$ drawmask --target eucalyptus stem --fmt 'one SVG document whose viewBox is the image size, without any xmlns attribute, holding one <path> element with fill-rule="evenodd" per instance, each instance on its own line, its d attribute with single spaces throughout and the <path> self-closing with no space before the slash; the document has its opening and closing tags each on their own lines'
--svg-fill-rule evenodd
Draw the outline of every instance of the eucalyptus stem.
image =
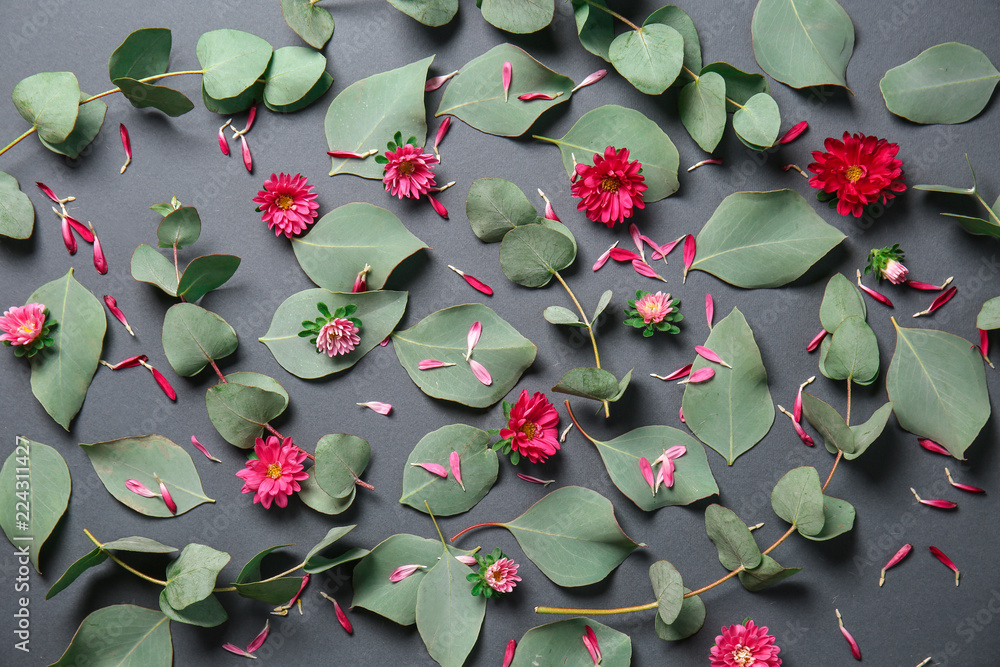
<svg viewBox="0 0 1000 667">
<path fill-rule="evenodd" d="M 36 128 L 33 126 L 11 142 L 0 151 L 0 155 L 1 155 L 18 143 L 29 136 L 34 133 Z"/>
<path fill-rule="evenodd" d="M 584 325 L 588 332 L 592 345 L 595 358 L 595 362 L 597 369 L 601 368 L 600 358 L 592 324 L 588 318 L 584 310 L 579 301 L 568 285 L 562 277 L 557 271 L 553 271 L 554 276 L 565 289 L 576 306 L 582 318 Z M 609 405 L 608 400 L 602 401 L 606 418 L 610 416 Z"/>
<path fill-rule="evenodd" d="M 126 570 L 144 580 L 161 586 L 166 587 L 168 582 L 156 579 L 145 574 L 128 565 L 112 553 L 105 550 L 104 553 L 106 553 L 110 559 Z M 84 529 L 85 534 L 100 548 L 103 550 L 103 544 L 93 536 L 88 529 Z"/>
<path fill-rule="evenodd" d="M 632 29 L 638 32 L 642 30 L 628 19 L 606 6 L 598 4 L 592 0 L 582 0 L 585 4 L 599 9 L 628 25 Z"/>
<path fill-rule="evenodd" d="M 978 200 L 987 211 L 992 219 L 994 220 L 994 224 L 1000 225 L 1000 218 L 997 214 L 980 195 L 976 191 L 975 195 Z"/>
<path fill-rule="evenodd" d="M 700 78 L 700 76 L 696 74 L 691 70 L 687 67 L 682 65 L 682 70 L 692 77 L 696 83 Z M 727 96 L 726 95 L 725 100 L 731 104 L 743 110 L 745 107 Z"/>
</svg>

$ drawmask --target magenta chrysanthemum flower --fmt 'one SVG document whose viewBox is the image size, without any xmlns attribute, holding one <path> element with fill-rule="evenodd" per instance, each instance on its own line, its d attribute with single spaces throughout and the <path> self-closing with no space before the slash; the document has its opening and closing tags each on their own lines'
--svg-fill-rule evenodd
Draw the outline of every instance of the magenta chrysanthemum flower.
<svg viewBox="0 0 1000 667">
<path fill-rule="evenodd" d="M 321 352 L 325 352 L 331 357 L 344 355 L 354 350 L 360 341 L 359 328 L 348 318 L 335 318 L 328 322 L 320 329 L 316 342 L 317 350 Z"/>
<path fill-rule="evenodd" d="M 809 165 L 809 170 L 815 174 L 809 181 L 810 185 L 838 198 L 837 211 L 842 215 L 861 217 L 864 207 L 881 200 L 883 204 L 905 189 L 902 161 L 895 158 L 900 146 L 887 140 L 858 133 L 852 135 L 845 131 L 842 142 L 830 137 L 825 140 L 826 152 L 815 150 L 812 154 L 816 162 Z"/>
<path fill-rule="evenodd" d="M 521 579 L 517 574 L 519 565 L 507 557 L 503 557 L 495 562 L 487 568 L 485 575 L 485 580 L 491 588 L 501 593 L 509 593 Z"/>
<path fill-rule="evenodd" d="M 710 651 L 711 667 L 779 667 L 783 661 L 777 656 L 781 649 L 774 645 L 775 638 L 767 633 L 768 627 L 757 627 L 752 620 L 745 623 L 722 628 L 722 634 L 716 637 L 716 644 Z"/>
<path fill-rule="evenodd" d="M 561 448 L 558 439 L 558 430 L 559 414 L 542 392 L 537 392 L 530 398 L 527 390 L 522 390 L 518 400 L 511 409 L 507 428 L 501 429 L 500 438 L 511 440 L 511 448 L 522 456 L 526 456 L 532 463 L 543 462 Z"/>
<path fill-rule="evenodd" d="M 661 322 L 665 317 L 673 311 L 671 295 L 659 291 L 655 293 L 648 293 L 635 302 L 635 309 L 643 319 L 646 324 Z"/>
<path fill-rule="evenodd" d="M 299 483 L 309 477 L 302 464 L 308 455 L 294 445 L 291 438 L 286 438 L 282 441 L 272 435 L 265 440 L 257 437 L 254 451 L 259 459 L 246 461 L 245 469 L 235 474 L 244 480 L 243 493 L 255 492 L 253 503 L 260 503 L 269 510 L 273 501 L 281 508 L 287 507 L 288 496 L 301 490 Z"/>
<path fill-rule="evenodd" d="M 0 337 L 0 341 L 8 342 L 12 346 L 29 346 L 42 334 L 46 318 L 46 307 L 39 303 L 32 303 L 24 306 L 15 306 L 4 312 L 0 320 L 0 328 L 4 332 Z"/>
<path fill-rule="evenodd" d="M 384 155 L 388 161 L 385 165 L 383 181 L 386 190 L 392 195 L 401 198 L 417 198 L 428 193 L 431 189 L 436 187 L 435 176 L 433 172 L 433 166 L 439 163 L 439 158 L 430 153 L 424 153 L 423 149 L 412 144 L 408 143 L 398 147 L 393 151 L 387 151 Z"/>
<path fill-rule="evenodd" d="M 276 175 L 272 173 L 270 179 L 264 182 L 264 187 L 253 200 L 258 206 L 257 210 L 263 212 L 262 221 L 267 222 L 269 229 L 275 230 L 276 236 L 282 234 L 289 238 L 301 233 L 315 221 L 319 205 L 315 200 L 317 196 L 313 185 L 309 184 L 307 178 L 298 173 L 294 176 L 283 173 Z"/>
<path fill-rule="evenodd" d="M 593 166 L 578 164 L 576 168 L 576 178 L 571 187 L 572 194 L 581 199 L 577 206 L 578 210 L 584 211 L 589 219 L 606 224 L 609 228 L 631 217 L 635 208 L 644 208 L 643 193 L 647 188 L 641 173 L 642 165 L 638 160 L 629 162 L 629 149 L 616 150 L 613 146 L 607 146 L 603 157 L 595 154 Z"/>
</svg>

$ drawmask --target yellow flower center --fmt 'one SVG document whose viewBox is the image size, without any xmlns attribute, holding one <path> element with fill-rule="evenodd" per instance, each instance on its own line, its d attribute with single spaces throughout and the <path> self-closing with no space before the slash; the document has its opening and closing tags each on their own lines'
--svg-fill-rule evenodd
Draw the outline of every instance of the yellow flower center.
<svg viewBox="0 0 1000 667">
<path fill-rule="evenodd" d="M 753 667 L 755 660 L 751 651 L 748 647 L 740 645 L 733 651 L 732 656 L 735 663 L 741 667 Z"/>
<path fill-rule="evenodd" d="M 528 439 L 530 440 L 534 438 L 538 430 L 538 428 L 536 424 L 532 422 L 527 422 L 520 428 L 520 432 L 525 434 Z"/>
<path fill-rule="evenodd" d="M 406 160 L 399 164 L 397 168 L 400 174 L 406 176 L 412 175 L 416 168 L 412 161 Z"/>
<path fill-rule="evenodd" d="M 845 178 L 853 183 L 861 179 L 865 174 L 865 170 L 861 166 L 857 165 L 853 165 L 847 169 L 845 174 Z"/>
<path fill-rule="evenodd" d="M 500 584 L 503 580 L 503 572 L 499 569 L 495 569 L 491 574 L 493 581 Z"/>
<path fill-rule="evenodd" d="M 607 175 L 602 180 L 600 186 L 601 190 L 605 192 L 616 193 L 621 185 L 621 181 L 617 176 Z"/>
<path fill-rule="evenodd" d="M 280 464 L 276 463 L 273 463 L 268 466 L 267 471 L 267 477 L 274 479 L 279 479 L 282 475 L 282 470 Z"/>
<path fill-rule="evenodd" d="M 284 194 L 279 196 L 276 202 L 277 207 L 283 210 L 288 210 L 293 206 L 294 202 L 293 198 L 286 194 Z"/>
<path fill-rule="evenodd" d="M 33 326 L 29 323 L 24 323 L 18 328 L 21 332 L 27 335 L 33 334 L 35 330 Z"/>
</svg>

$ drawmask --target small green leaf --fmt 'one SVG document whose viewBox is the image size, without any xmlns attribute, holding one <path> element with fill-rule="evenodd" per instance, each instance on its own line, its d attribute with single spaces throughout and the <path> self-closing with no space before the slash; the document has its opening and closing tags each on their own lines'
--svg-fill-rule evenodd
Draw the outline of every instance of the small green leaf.
<svg viewBox="0 0 1000 667">
<path fill-rule="evenodd" d="M 728 112 L 734 113 L 739 109 L 739 105 L 744 105 L 755 95 L 761 93 L 770 93 L 770 87 L 765 77 L 760 74 L 745 72 L 725 62 L 716 62 L 705 66 L 699 74 L 703 76 L 708 73 L 716 73 L 724 78 L 726 85 L 726 107 Z"/>
<path fill-rule="evenodd" d="M 163 591 L 168 604 L 175 610 L 181 610 L 208 597 L 215 586 L 217 575 L 230 559 L 230 555 L 201 544 L 191 543 L 184 548 L 179 557 L 168 564 L 166 570 L 167 585 Z"/>
<path fill-rule="evenodd" d="M 131 261 L 131 274 L 135 280 L 157 286 L 170 296 L 177 296 L 177 280 L 175 268 L 169 260 L 149 245 L 141 244 L 134 251 Z"/>
<path fill-rule="evenodd" d="M 16 178 L 5 172 L 0 172 L 0 235 L 16 239 L 27 239 L 32 235 L 34 220 L 34 209 L 28 196 L 21 191 Z"/>
<path fill-rule="evenodd" d="M 991 330 L 1000 328 L 1000 297 L 994 297 L 983 304 L 976 318 L 976 328 L 984 330 Z"/>
<path fill-rule="evenodd" d="M 760 565 L 762 557 L 761 552 L 746 524 L 731 510 L 713 503 L 706 509 L 705 516 L 706 529 L 708 536 L 717 548 L 720 562 L 729 572 L 738 568 L 753 569 Z"/>
<path fill-rule="evenodd" d="M 281 0 L 281 6 L 282 14 L 288 26 L 306 42 L 316 49 L 322 49 L 332 36 L 335 28 L 335 21 L 329 10 L 315 4 L 309 0 Z"/>
<path fill-rule="evenodd" d="M 659 95 L 676 80 L 684 60 L 684 39 L 678 31 L 667 25 L 660 23 L 645 24 L 638 30 L 628 30 L 616 37 L 609 46 L 609 57 L 616 70 L 641 92 L 651 95 Z"/>
<path fill-rule="evenodd" d="M 331 528 L 320 542 L 318 543 L 308 552 L 304 561 L 304 570 L 309 573 L 325 571 L 329 567 L 327 564 L 330 559 L 319 555 L 341 538 L 353 530 L 357 525 L 346 525 L 348 526 L 335 527 Z"/>
<path fill-rule="evenodd" d="M 822 326 L 828 332 L 835 332 L 845 319 L 852 316 L 856 316 L 864 320 L 867 315 L 866 305 L 859 289 L 842 274 L 838 273 L 831 278 L 826 287 L 823 300 L 820 307 L 819 315 Z"/>
<path fill-rule="evenodd" d="M 169 620 L 162 612 L 132 605 L 112 605 L 93 612 L 83 620 L 66 650 L 61 657 L 52 667 L 71 667 L 84 664 L 93 665 L 115 665 L 119 667 L 171 667 L 173 659 Z"/>
<path fill-rule="evenodd" d="M 370 461 L 371 449 L 367 441 L 357 436 L 344 434 L 330 434 L 321 437 L 316 447 L 313 475 L 321 488 L 333 498 L 342 498 L 351 494 L 355 489 L 356 481 L 360 478 Z"/>
<path fill-rule="evenodd" d="M 851 454 L 845 454 L 844 458 L 851 461 L 863 454 L 867 449 L 882 433 L 892 412 L 893 402 L 887 402 L 873 413 L 867 422 L 850 427 L 855 439 L 855 451 Z"/>
<path fill-rule="evenodd" d="M 573 326 L 586 327 L 584 323 L 580 321 L 579 316 L 569 309 L 559 306 L 549 306 L 543 312 L 543 316 L 545 320 L 552 324 Z"/>
<path fill-rule="evenodd" d="M 103 551 L 101 547 L 96 547 L 69 566 L 60 578 L 52 585 L 46 594 L 45 599 L 50 599 L 69 586 L 87 570 L 100 564 L 107 560 L 108 556 L 107 552 Z"/>
<path fill-rule="evenodd" d="M 292 546 L 291 544 L 284 544 L 270 547 L 259 552 L 242 568 L 236 579 L 236 583 L 245 583 L 257 581 L 261 578 L 261 565 L 264 558 L 274 551 L 285 547 Z"/>
<path fill-rule="evenodd" d="M 197 58 L 203 69 L 203 84 L 206 92 L 212 97 L 218 99 L 230 98 L 239 95 L 252 86 L 264 73 L 271 59 L 273 51 L 269 43 L 259 37 L 243 31 L 228 29 L 221 29 L 203 33 L 198 41 L 196 50 Z"/>
<path fill-rule="evenodd" d="M 416 600 L 415 615 L 416 626 L 430 656 L 443 667 L 461 667 L 477 642 L 486 611 L 486 597 L 471 594 L 473 585 L 466 578 L 470 568 L 453 557 L 464 553 L 445 545 L 437 563 L 433 565 L 419 581 Z"/>
<path fill-rule="evenodd" d="M 802 399 L 803 414 L 809 422 L 820 434 L 824 439 L 829 450 L 831 446 L 837 450 L 841 450 L 847 455 L 853 455 L 857 447 L 853 431 L 835 408 L 806 392 L 802 392 Z"/>
<path fill-rule="evenodd" d="M 555 273 L 569 266 L 576 260 L 576 250 L 572 241 L 564 234 L 552 229 L 538 225 L 525 225 L 511 230 L 504 235 L 500 248 L 500 261 L 503 272 L 512 281 L 523 286 L 537 288 L 547 285 Z"/>
<path fill-rule="evenodd" d="M 566 372 L 557 385 L 553 386 L 552 391 L 600 401 L 610 400 L 618 394 L 618 379 L 611 373 L 601 368 L 575 368 Z"/>
<path fill-rule="evenodd" d="M 747 591 L 756 592 L 776 584 L 799 572 L 803 568 L 785 568 L 768 555 L 764 555 L 761 563 L 758 567 L 742 571 L 738 574 L 739 580 Z"/>
<path fill-rule="evenodd" d="M 388 0 L 390 5 L 425 25 L 435 27 L 447 24 L 453 19 L 458 9 L 458 0 Z"/>
<path fill-rule="evenodd" d="M 354 595 L 352 606 L 368 609 L 403 626 L 414 624 L 419 584 L 430 567 L 436 564 L 442 553 L 440 542 L 408 534 L 398 534 L 390 537 L 379 544 L 355 566 L 353 574 L 353 587 Z M 407 578 L 395 583 L 389 581 L 390 575 L 397 567 L 409 564 L 425 565 L 425 569 L 419 569 Z"/>
<path fill-rule="evenodd" d="M 516 227 L 536 223 L 538 216 L 537 211 L 518 186 L 511 182 L 500 178 L 482 178 L 473 182 L 466 200 L 466 213 L 474 233 L 480 240 L 489 243 L 500 241 L 506 233 Z"/>
<path fill-rule="evenodd" d="M 598 304 L 592 317 L 591 322 L 596 322 L 610 303 L 613 296 L 612 290 L 605 290 L 600 298 Z"/>
<path fill-rule="evenodd" d="M 269 377 L 254 373 L 236 373 L 226 376 L 227 382 L 210 387 L 206 393 L 206 406 L 209 418 L 218 432 L 227 442 L 243 449 L 254 447 L 256 439 L 262 436 L 265 425 L 283 413 L 288 404 L 288 395 L 278 382 Z"/>
<path fill-rule="evenodd" d="M 144 28 L 131 32 L 110 56 L 108 65 L 109 79 L 113 81 L 125 77 L 132 79 L 141 79 L 166 73 L 167 71 L 172 44 L 172 32 L 166 28 Z"/>
<path fill-rule="evenodd" d="M 704 625 L 706 610 L 704 603 L 699 596 L 691 596 L 684 599 L 679 613 L 675 621 L 669 625 L 664 623 L 658 614 L 654 620 L 655 632 L 660 639 L 667 641 L 678 641 L 689 637 L 697 633 Z M 684 588 L 684 594 L 691 593 L 690 589 Z"/>
<path fill-rule="evenodd" d="M 772 507 L 777 515 L 789 523 L 795 525 L 799 533 L 804 536 L 817 535 L 823 530 L 825 519 L 823 508 L 823 496 L 818 473 L 814 467 L 798 467 L 785 474 L 774 487 L 771 498 Z"/>
<path fill-rule="evenodd" d="M 546 27 L 552 22 L 554 11 L 554 0 L 482 0 L 481 7 L 483 18 L 492 25 L 507 32 L 519 34 L 534 33 Z"/>
<path fill-rule="evenodd" d="M 683 603 L 684 588 L 681 575 L 673 565 L 667 561 L 663 560 L 652 563 L 649 569 L 649 576 L 657 602 L 658 616 L 662 622 L 669 625 L 676 620 L 681 610 Z"/>
<path fill-rule="evenodd" d="M 209 292 L 220 287 L 228 281 L 236 271 L 242 260 L 237 256 L 218 254 L 197 257 L 191 261 L 181 274 L 178 290 L 178 296 L 183 296 L 190 302 L 195 302 Z"/>
<path fill-rule="evenodd" d="M 860 385 L 868 385 L 875 381 L 879 372 L 879 355 L 877 339 L 872 329 L 861 317 L 851 316 L 846 318 L 834 332 L 824 362 L 824 376 L 834 380 L 850 380 Z"/>
<path fill-rule="evenodd" d="M 590 0 L 596 7 L 584 0 L 572 0 L 577 30 L 581 44 L 588 51 L 610 63 L 610 46 L 615 37 L 614 32 L 614 20 L 612 16 L 598 7 L 607 7 L 605 0 Z"/>
<path fill-rule="evenodd" d="M 675 30 L 682 36 L 684 43 L 684 50 L 683 67 L 696 73 L 702 69 L 702 57 L 700 41 L 695 24 L 688 14 L 682 9 L 674 5 L 667 5 L 651 13 L 643 23 L 644 26 L 654 23 L 658 23 L 669 26 Z M 680 81 L 688 81 L 692 80 L 691 76 L 682 69 L 680 76 Z"/>
<path fill-rule="evenodd" d="M 164 318 L 162 338 L 163 349 L 169 363 L 178 375 L 190 377 L 196 375 L 212 361 L 226 357 L 234 352 L 238 346 L 237 336 L 233 328 L 217 314 L 190 303 L 177 303 L 168 310 Z"/>
<path fill-rule="evenodd" d="M 139 81 L 126 77 L 114 79 L 113 84 L 119 88 L 123 94 L 135 108 L 142 108 L 153 107 L 172 117 L 182 116 L 194 108 L 193 102 L 180 91 L 167 87 Z"/>
<path fill-rule="evenodd" d="M 765 72 L 777 80 L 794 88 L 831 84 L 847 88 L 846 71 L 855 43 L 855 32 L 850 18 L 836 0 L 760 0 L 754 12 L 751 28 L 754 52 L 757 62 Z"/>
<path fill-rule="evenodd" d="M 572 618 L 542 625 L 528 630 L 518 642 L 517 647 L 511 667 L 536 667 L 540 665 L 568 667 L 593 667 L 594 663 L 582 640 L 588 626 L 594 631 L 602 654 L 602 664 L 606 667 L 622 667 L 632 664 L 632 644 L 629 636 L 588 618 Z"/>
<path fill-rule="evenodd" d="M 101 544 L 101 549 L 106 550 L 118 550 L 139 553 L 171 553 L 179 550 L 175 547 L 169 546 L 148 538 L 140 536 L 130 536 Z"/>
<path fill-rule="evenodd" d="M 348 495 L 342 498 L 334 498 L 320 488 L 313 475 L 300 483 L 301 489 L 297 495 L 304 504 L 314 510 L 329 515 L 336 515 L 344 512 L 352 505 L 356 496 L 356 489 L 352 489 Z"/>
<path fill-rule="evenodd" d="M 176 244 L 178 248 L 183 248 L 197 242 L 201 232 L 201 222 L 200 217 L 195 207 L 188 206 L 179 208 L 163 217 L 157 229 L 158 244 L 159 248 L 171 248 Z"/>
<path fill-rule="evenodd" d="M 724 132 L 727 120 L 726 109 L 726 84 L 721 75 L 709 72 L 700 76 L 698 80 L 690 82 L 683 87 L 678 98 L 678 108 L 682 122 L 691 136 L 703 150 L 710 153 L 715 150 Z"/>
<path fill-rule="evenodd" d="M 275 105 L 270 103 L 265 100 L 266 107 L 270 110 L 279 113 L 292 113 L 303 109 L 311 105 L 320 99 L 330 88 L 333 82 L 333 78 L 329 73 L 324 71 L 318 80 L 310 90 L 300 99 L 292 104 L 281 106 Z"/>
<path fill-rule="evenodd" d="M 754 150 L 761 150 L 771 147 L 777 139 L 781 124 L 780 110 L 772 97 L 766 93 L 759 93 L 748 100 L 744 106 L 736 111 L 733 118 L 733 127 L 740 141 Z"/>
<path fill-rule="evenodd" d="M 854 507 L 846 501 L 824 495 L 823 500 L 825 521 L 821 531 L 813 535 L 802 535 L 808 539 L 815 541 L 825 541 L 852 530 L 856 513 Z"/>
<path fill-rule="evenodd" d="M 300 100 L 310 92 L 326 70 L 327 60 L 323 54 L 310 48 L 295 46 L 287 46 L 275 50 L 263 78 L 265 82 L 264 99 L 269 106 L 287 106 Z"/>
<path fill-rule="evenodd" d="M 104 121 L 107 109 L 107 105 L 102 100 L 94 100 L 80 106 L 75 125 L 72 131 L 63 142 L 55 143 L 47 141 L 43 138 L 39 137 L 42 144 L 49 150 L 76 160 L 94 140 L 100 131 Z M 85 93 L 81 92 L 81 101 L 91 97 Z M 2 211 L 2 204 L 0 204 L 0 211 Z"/>
<path fill-rule="evenodd" d="M 429 433 L 418 442 L 404 464 L 401 503 L 423 512 L 427 512 L 427 502 L 435 516 L 450 516 L 468 511 L 482 500 L 496 482 L 499 467 L 497 454 L 490 447 L 490 435 L 484 431 L 464 424 L 452 424 Z M 463 488 L 451 474 L 448 478 L 442 478 L 411 464 L 416 463 L 438 463 L 448 469 L 449 455 L 454 451 L 459 453 Z"/>
<path fill-rule="evenodd" d="M 14 105 L 22 117 L 36 128 L 39 138 L 51 143 L 56 144 L 66 140 L 76 125 L 81 92 L 75 75 L 70 72 L 42 72 L 23 79 L 13 88 L 12 97 Z"/>
</svg>

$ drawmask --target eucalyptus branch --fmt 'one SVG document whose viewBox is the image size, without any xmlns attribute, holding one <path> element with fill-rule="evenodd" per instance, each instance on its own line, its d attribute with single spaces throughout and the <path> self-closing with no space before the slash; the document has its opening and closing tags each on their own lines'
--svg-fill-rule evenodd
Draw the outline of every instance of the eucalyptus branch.
<svg viewBox="0 0 1000 667">
<path fill-rule="evenodd" d="M 103 544 L 93 536 L 88 529 L 84 529 L 85 534 L 113 561 L 126 570 L 144 580 L 161 586 L 166 587 L 168 582 L 153 578 L 137 570 L 124 562 L 111 552 L 103 549 Z"/>
<path fill-rule="evenodd" d="M 606 6 L 598 4 L 592 0 L 582 0 L 585 4 L 598 9 L 625 23 L 633 30 L 640 33 L 641 28 L 622 15 Z"/>
<path fill-rule="evenodd" d="M 687 67 L 682 65 L 682 70 L 692 77 L 696 83 L 700 78 L 700 76 L 696 74 L 691 70 Z M 725 100 L 729 103 L 743 110 L 745 107 L 729 97 L 725 95 Z"/>
<path fill-rule="evenodd" d="M 568 285 L 562 277 L 557 271 L 553 271 L 554 276 L 565 289 L 576 306 L 579 312 L 586 329 L 588 332 L 592 345 L 595 358 L 595 364 L 597 368 L 601 369 L 601 363 L 593 327 L 593 323 L 591 323 L 579 301 Z M 602 401 L 606 419 L 610 415 L 608 400 Z"/>
</svg>

